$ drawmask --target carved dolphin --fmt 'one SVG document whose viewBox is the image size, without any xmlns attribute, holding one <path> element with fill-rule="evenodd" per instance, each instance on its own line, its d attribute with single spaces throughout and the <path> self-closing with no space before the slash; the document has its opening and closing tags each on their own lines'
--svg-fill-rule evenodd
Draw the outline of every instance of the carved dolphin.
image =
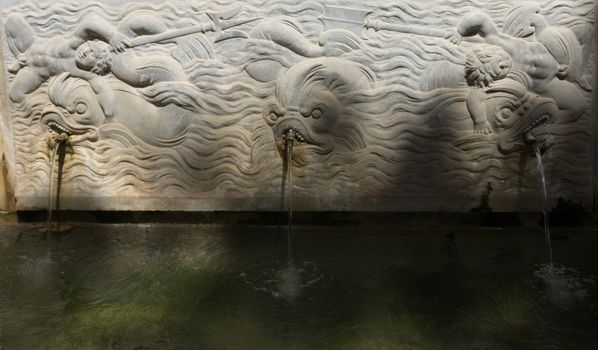
<svg viewBox="0 0 598 350">
<path fill-rule="evenodd" d="M 500 151 L 506 153 L 519 150 L 525 146 L 526 138 L 532 134 L 539 142 L 548 143 L 551 137 L 549 125 L 553 124 L 556 120 L 558 108 L 554 100 L 539 95 L 529 91 L 521 84 L 513 80 L 507 79 L 485 91 L 488 95 L 487 104 L 487 115 L 494 130 L 499 135 L 497 144 Z"/>
<path fill-rule="evenodd" d="M 349 61 L 337 58 L 317 58 L 305 60 L 293 66 L 276 80 L 275 98 L 270 100 L 263 113 L 265 121 L 272 129 L 278 144 L 282 148 L 282 137 L 289 129 L 294 131 L 301 145 L 313 146 L 319 154 L 329 154 L 334 148 L 352 152 L 366 147 L 366 142 L 362 128 L 358 121 L 348 113 L 347 106 L 351 105 L 355 93 L 370 89 L 374 80 L 372 72 L 362 65 Z"/>
<path fill-rule="evenodd" d="M 66 73 L 55 78 L 50 82 L 48 91 L 50 102 L 42 111 L 41 122 L 57 132 L 80 136 L 80 138 L 94 141 L 98 139 L 98 129 L 110 123 L 120 124 L 126 128 L 120 128 L 120 137 L 126 137 L 129 143 L 136 143 L 140 140 L 148 144 L 162 147 L 175 145 L 183 141 L 186 135 L 186 129 L 192 117 L 192 113 L 173 104 L 161 106 L 152 103 L 128 86 L 121 84 L 112 87 L 115 99 L 115 112 L 113 117 L 106 118 L 89 83 L 83 80 L 69 77 Z"/>
<path fill-rule="evenodd" d="M 463 150 L 471 150 L 484 143 L 495 142 L 500 152 L 505 154 L 524 149 L 526 145 L 526 139 L 533 138 L 545 148 L 550 146 L 551 138 L 551 126 L 557 121 L 558 109 L 554 100 L 539 95 L 529 91 L 526 87 L 514 80 L 505 79 L 496 83 L 486 91 L 487 97 L 486 104 L 486 113 L 489 122 L 492 126 L 494 134 L 490 136 L 480 135 L 472 135 L 461 138 L 455 142 L 455 146 Z"/>
</svg>

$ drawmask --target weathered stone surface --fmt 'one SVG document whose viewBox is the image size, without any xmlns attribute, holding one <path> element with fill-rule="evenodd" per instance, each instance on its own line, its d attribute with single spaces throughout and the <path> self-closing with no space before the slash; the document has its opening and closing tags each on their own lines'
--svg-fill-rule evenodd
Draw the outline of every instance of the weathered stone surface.
<svg viewBox="0 0 598 350">
<path fill-rule="evenodd" d="M 4 173 L 4 171 L 0 171 L 0 210 L 7 210 L 9 207 L 8 196 L 7 192 L 6 177 Z M 0 158 L 2 161 L 0 164 L 4 163 L 4 153 L 3 140 L 1 134 L 0 136 Z M 4 168 L 4 166 L 1 167 Z"/>
<path fill-rule="evenodd" d="M 58 157 L 62 209 L 111 210 L 279 210 L 280 204 L 285 133 L 294 130 L 293 171 L 294 207 L 298 210 L 342 210 L 467 211 L 477 208 L 499 210 L 536 210 L 542 206 L 539 177 L 531 144 L 538 144 L 543 151 L 550 200 L 562 197 L 590 206 L 593 198 L 592 70 L 593 0 L 509 1 L 341 1 L 329 6 L 317 1 L 278 1 L 260 0 L 187 3 L 183 1 L 118 2 L 104 1 L 55 2 L 2 0 L 2 56 L 4 76 L 0 75 L 3 149 L 7 164 L 2 180 L 13 184 L 18 209 L 44 208 L 47 202 L 52 149 L 58 135 L 68 136 L 65 155 Z"/>
</svg>

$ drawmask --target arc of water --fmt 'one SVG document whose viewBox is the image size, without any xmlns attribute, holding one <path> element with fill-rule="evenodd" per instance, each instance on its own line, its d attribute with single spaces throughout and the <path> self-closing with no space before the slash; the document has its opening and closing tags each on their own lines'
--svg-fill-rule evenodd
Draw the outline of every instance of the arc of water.
<svg viewBox="0 0 598 350">
<path fill-rule="evenodd" d="M 53 146 L 52 153 L 50 159 L 49 187 L 48 202 L 47 210 L 48 212 L 46 224 L 46 233 L 48 241 L 50 243 L 51 232 L 52 212 L 53 194 L 54 180 L 55 161 L 59 146 L 59 142 L 55 142 Z"/>
<path fill-rule="evenodd" d="M 53 135 L 51 140 L 52 144 L 52 152 L 50 158 L 49 188 L 48 201 L 47 211 L 48 211 L 47 219 L 46 224 L 46 233 L 49 244 L 51 241 L 51 234 L 52 212 L 52 205 L 54 197 L 54 176 L 56 160 L 56 156 L 61 145 L 66 141 L 68 136 L 64 133 L 58 135 Z"/>
<path fill-rule="evenodd" d="M 545 234 L 545 243 L 549 258 L 549 263 L 552 268 L 553 263 L 553 259 L 551 243 L 551 239 L 549 227 L 548 212 L 548 199 L 546 185 L 543 163 L 540 147 L 537 143 L 533 143 L 533 147 L 536 158 L 537 165 L 538 171 L 540 175 L 540 179 L 542 188 L 543 198 L 543 219 Z"/>
<path fill-rule="evenodd" d="M 294 261 L 293 255 L 292 224 L 293 219 L 292 196 L 292 154 L 295 136 L 291 129 L 290 131 L 286 133 L 284 137 L 285 147 L 285 166 L 286 184 L 285 188 L 287 207 L 287 237 L 288 259 L 289 265 L 292 265 Z"/>
</svg>

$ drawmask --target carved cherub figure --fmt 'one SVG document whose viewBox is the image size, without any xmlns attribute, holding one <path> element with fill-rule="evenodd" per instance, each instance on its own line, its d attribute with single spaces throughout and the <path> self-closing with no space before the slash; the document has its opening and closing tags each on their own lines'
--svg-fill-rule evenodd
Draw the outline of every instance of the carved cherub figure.
<svg viewBox="0 0 598 350">
<path fill-rule="evenodd" d="M 561 64 L 567 66 L 567 74 L 563 78 L 569 81 L 578 83 L 584 89 L 590 89 L 589 84 L 582 76 L 584 70 L 591 51 L 591 44 L 593 36 L 593 26 L 587 23 L 571 25 L 571 28 L 560 26 L 551 25 L 548 20 L 543 14 L 539 3 L 533 2 L 523 2 L 512 9 L 507 16 L 503 28 L 503 32 L 511 36 L 542 43 L 556 60 Z"/>
<path fill-rule="evenodd" d="M 467 55 L 464 64 L 460 65 L 444 61 L 433 64 L 427 68 L 420 85 L 421 90 L 430 91 L 439 88 L 470 86 L 466 98 L 466 106 L 474 125 L 473 131 L 477 134 L 489 134 L 493 131 L 486 115 L 486 90 L 496 81 L 506 78 L 512 67 L 512 61 L 510 55 L 501 48 L 494 46 L 486 46 L 470 51 Z"/>
<path fill-rule="evenodd" d="M 20 15 L 12 14 L 7 17 L 5 28 L 8 45 L 12 53 L 17 59 L 15 63 L 9 67 L 9 72 L 16 75 L 9 89 L 9 98 L 14 102 L 22 102 L 26 96 L 36 90 L 51 77 L 68 72 L 71 76 L 87 80 L 96 94 L 104 112 L 108 116 L 112 115 L 112 103 L 113 97 L 109 88 L 103 79 L 92 73 L 81 69 L 77 67 L 75 57 L 76 50 L 84 43 L 90 39 L 97 38 L 111 45 L 111 50 L 122 52 L 131 43 L 125 36 L 117 32 L 112 25 L 103 19 L 95 16 L 90 16 L 75 28 L 71 33 L 50 38 L 41 38 L 35 35 L 32 29 Z"/>
<path fill-rule="evenodd" d="M 511 57 L 513 61 L 513 70 L 519 74 L 519 80 L 528 87 L 530 91 L 552 99 L 556 102 L 563 120 L 576 120 L 585 110 L 585 99 L 576 85 L 567 80 L 570 73 L 573 69 L 572 64 L 578 64 L 569 58 L 577 57 L 576 51 L 578 47 L 563 31 L 553 31 L 553 39 L 540 42 L 527 40 L 504 33 L 499 32 L 494 22 L 486 13 L 474 11 L 463 18 L 450 38 L 451 42 L 458 44 L 464 39 L 468 39 L 478 35 L 483 42 L 503 48 Z"/>
<path fill-rule="evenodd" d="M 510 71 L 512 64 L 511 58 L 504 50 L 496 48 L 489 48 L 486 50 L 474 50 L 467 55 L 465 65 L 465 79 L 468 85 L 472 86 L 467 97 L 466 104 L 471 117 L 474 123 L 474 133 L 483 134 L 488 134 L 492 132 L 492 128 L 488 121 L 485 105 L 486 97 L 485 89 L 495 81 L 505 78 Z"/>
<path fill-rule="evenodd" d="M 111 50 L 111 46 L 101 41 L 89 41 L 84 43 L 76 50 L 75 57 L 76 64 L 79 69 L 91 72 L 98 76 L 102 76 L 111 73 L 120 80 L 134 87 L 140 88 L 166 81 L 188 81 L 188 77 L 179 63 L 168 55 L 164 54 L 151 54 L 147 53 L 140 56 L 131 51 L 120 53 L 116 53 Z"/>
</svg>

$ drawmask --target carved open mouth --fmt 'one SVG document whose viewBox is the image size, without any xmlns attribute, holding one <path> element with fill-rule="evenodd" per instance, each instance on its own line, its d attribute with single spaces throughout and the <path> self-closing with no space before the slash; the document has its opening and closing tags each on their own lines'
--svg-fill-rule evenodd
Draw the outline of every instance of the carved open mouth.
<svg viewBox="0 0 598 350">
<path fill-rule="evenodd" d="M 523 115 L 519 118 L 515 119 L 516 121 L 511 130 L 510 134 L 516 138 L 524 136 L 524 138 L 529 134 L 536 136 L 538 136 L 549 132 L 547 126 L 553 123 L 554 121 L 556 110 L 556 106 L 553 102 L 543 99 L 535 103 L 535 106 L 530 107 L 531 111 L 527 115 Z"/>
<path fill-rule="evenodd" d="M 526 142 L 531 145 L 535 144 L 539 145 L 542 151 L 544 151 L 551 147 L 554 142 L 554 138 L 551 134 L 549 125 L 551 120 L 551 115 L 547 114 L 544 114 L 539 117 L 533 120 L 533 122 L 524 129 L 524 133 L 523 135 Z"/>
<path fill-rule="evenodd" d="M 553 138 L 550 131 L 550 125 L 554 122 L 556 106 L 553 102 L 544 99 L 536 102 L 531 112 L 516 119 L 514 125 L 507 129 L 500 138 L 498 144 L 500 152 L 507 153 L 525 148 L 529 144 L 534 143 L 538 144 L 542 147 L 548 147 L 552 142 Z"/>
<path fill-rule="evenodd" d="M 536 118 L 524 129 L 523 134 L 525 135 L 531 132 L 533 134 L 539 131 L 543 131 L 542 125 L 543 126 L 544 126 L 548 124 L 551 119 L 552 118 L 550 114 L 546 113 L 543 114 Z"/>
<path fill-rule="evenodd" d="M 59 134 L 64 133 L 68 135 L 78 135 L 83 134 L 88 131 L 89 127 L 82 125 L 76 123 L 73 119 L 69 117 L 67 112 L 61 109 L 55 108 L 46 108 L 42 113 L 40 120 L 42 123 L 49 127 L 50 130 Z"/>
<path fill-rule="evenodd" d="M 305 143 L 305 137 L 299 132 L 291 128 L 288 129 L 283 132 L 283 140 L 286 141 L 290 139 L 292 139 L 294 142 Z"/>
<path fill-rule="evenodd" d="M 315 144 L 314 140 L 306 126 L 301 122 L 295 119 L 289 118 L 282 121 L 274 126 L 274 134 L 276 141 L 281 141 L 284 143 L 288 137 L 293 137 L 294 142 L 298 144 Z"/>
<path fill-rule="evenodd" d="M 49 121 L 45 124 L 50 128 L 51 131 L 59 134 L 64 133 L 65 133 L 68 135 L 72 135 L 72 132 L 63 126 L 54 121 Z"/>
</svg>

